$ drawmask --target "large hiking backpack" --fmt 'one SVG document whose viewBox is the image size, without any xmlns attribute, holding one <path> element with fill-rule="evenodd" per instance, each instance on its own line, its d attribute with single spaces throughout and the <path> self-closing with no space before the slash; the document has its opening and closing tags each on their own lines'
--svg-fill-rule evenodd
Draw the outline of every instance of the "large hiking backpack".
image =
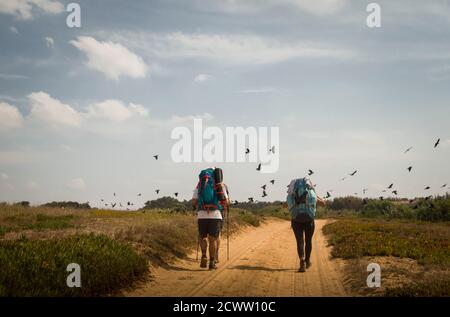
<svg viewBox="0 0 450 317">
<path fill-rule="evenodd" d="M 287 200 L 292 219 L 297 222 L 303 223 L 312 221 L 315 217 L 317 197 L 314 188 L 309 179 L 305 178 L 296 179 L 293 186 L 292 192 L 288 195 Z"/>
<path fill-rule="evenodd" d="M 216 184 L 215 180 L 214 169 L 210 168 L 201 171 L 199 175 L 199 181 L 197 186 L 198 192 L 198 199 L 197 210 L 207 210 L 205 211 L 221 210 L 222 207 L 219 202 L 218 196 L 216 192 Z"/>
</svg>

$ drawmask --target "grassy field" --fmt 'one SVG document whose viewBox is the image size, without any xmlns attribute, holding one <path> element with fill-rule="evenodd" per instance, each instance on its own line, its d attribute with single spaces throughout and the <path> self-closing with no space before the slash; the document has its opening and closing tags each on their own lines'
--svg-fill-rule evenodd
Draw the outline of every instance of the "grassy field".
<svg viewBox="0 0 450 317">
<path fill-rule="evenodd" d="M 329 242 L 333 247 L 332 256 L 349 260 L 354 271 L 348 273 L 358 275 L 361 271 L 362 263 L 373 261 L 384 261 L 383 258 L 397 258 L 392 265 L 385 265 L 386 268 L 391 268 L 397 265 L 395 274 L 404 274 L 407 282 L 394 284 L 384 288 L 384 295 L 391 296 L 450 296 L 450 223 L 446 222 L 440 223 L 421 222 L 416 221 L 353 218 L 342 218 L 324 227 L 324 233 L 329 237 Z M 370 294 L 365 285 L 365 278 L 360 276 L 353 288 L 362 290 L 365 295 Z M 401 259 L 412 259 L 414 263 L 400 270 Z"/>
<path fill-rule="evenodd" d="M 131 286 L 134 282 L 148 277 L 149 265 L 161 265 L 185 256 L 194 249 L 197 243 L 197 221 L 194 213 L 176 212 L 166 209 L 156 209 L 136 211 L 123 211 L 42 207 L 27 207 L 16 205 L 0 204 L 0 282 L 0 296 L 99 296 L 119 294 L 120 290 Z M 258 214 L 239 209 L 231 209 L 230 233 L 234 234 L 244 226 L 259 226 L 266 216 L 278 216 L 276 211 L 273 215 L 268 211 Z M 67 273 L 66 268 L 69 263 L 77 263 L 81 265 L 82 288 L 67 288 L 66 283 Z"/>
</svg>

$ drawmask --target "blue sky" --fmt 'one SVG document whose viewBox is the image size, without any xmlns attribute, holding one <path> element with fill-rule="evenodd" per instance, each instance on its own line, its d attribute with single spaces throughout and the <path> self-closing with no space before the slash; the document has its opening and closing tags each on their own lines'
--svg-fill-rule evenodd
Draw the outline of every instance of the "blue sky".
<svg viewBox="0 0 450 317">
<path fill-rule="evenodd" d="M 280 128 L 280 169 L 273 175 L 256 173 L 254 163 L 221 163 L 233 198 L 241 200 L 251 197 L 262 200 L 260 186 L 276 178 L 276 184 L 268 187 L 268 200 L 283 199 L 290 179 L 304 176 L 309 168 L 314 170 L 313 180 L 320 195 L 332 189 L 334 195 L 362 195 L 362 188 L 368 188 L 367 196 L 393 195 L 380 192 L 393 182 L 401 197 L 446 193 L 442 185 L 450 182 L 449 156 L 450 152 L 450 1 L 378 1 L 381 7 L 381 28 L 371 29 L 366 24 L 368 1 L 329 0 L 315 1 L 295 0 L 173 1 L 80 1 L 82 28 L 66 27 L 66 1 L 42 0 L 0 0 L 0 201 L 28 200 L 37 203 L 53 200 L 79 200 L 98 205 L 100 200 L 135 201 L 137 205 L 156 197 L 155 188 L 168 195 L 178 191 L 182 199 L 190 197 L 200 169 L 208 164 L 172 162 L 170 132 L 177 125 L 191 126 L 193 117 L 204 118 L 207 125 L 222 127 L 242 126 L 247 127 L 276 126 Z M 340 178 L 357 169 L 357 175 L 340 182 Z M 433 145 L 439 137 L 440 145 L 434 150 Z M 160 154 L 160 161 L 152 159 L 153 154 Z M 410 173 L 405 169 L 411 164 L 414 170 Z M 410 153 L 402 153 L 412 145 Z"/>
</svg>

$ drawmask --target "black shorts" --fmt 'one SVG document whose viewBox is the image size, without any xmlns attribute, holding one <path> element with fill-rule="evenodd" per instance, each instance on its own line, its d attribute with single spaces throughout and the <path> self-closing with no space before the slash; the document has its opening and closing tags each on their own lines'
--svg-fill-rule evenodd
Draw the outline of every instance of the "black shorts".
<svg viewBox="0 0 450 317">
<path fill-rule="evenodd" d="M 221 230 L 222 220 L 223 219 L 198 219 L 198 223 L 199 235 L 202 239 L 207 237 L 208 235 L 213 237 L 218 238 Z"/>
</svg>

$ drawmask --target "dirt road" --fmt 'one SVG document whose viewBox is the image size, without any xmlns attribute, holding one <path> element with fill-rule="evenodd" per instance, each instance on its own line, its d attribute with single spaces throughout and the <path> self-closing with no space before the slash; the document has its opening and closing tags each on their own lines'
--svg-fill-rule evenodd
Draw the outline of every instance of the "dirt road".
<svg viewBox="0 0 450 317">
<path fill-rule="evenodd" d="M 322 220 L 316 220 L 316 227 L 313 243 L 313 249 L 311 259 L 312 267 L 304 273 L 298 273 L 299 261 L 296 252 L 295 239 L 288 221 L 271 220 L 258 228 L 248 228 L 244 230 L 230 241 L 230 259 L 226 261 L 226 240 L 222 239 L 220 262 L 216 271 L 201 270 L 198 263 L 195 259 L 195 252 L 189 257 L 170 266 L 162 267 L 153 270 L 153 280 L 126 294 L 130 296 L 346 296 L 336 264 L 329 258 L 330 248 L 326 247 L 326 243 L 321 229 L 326 222 Z"/>
</svg>

